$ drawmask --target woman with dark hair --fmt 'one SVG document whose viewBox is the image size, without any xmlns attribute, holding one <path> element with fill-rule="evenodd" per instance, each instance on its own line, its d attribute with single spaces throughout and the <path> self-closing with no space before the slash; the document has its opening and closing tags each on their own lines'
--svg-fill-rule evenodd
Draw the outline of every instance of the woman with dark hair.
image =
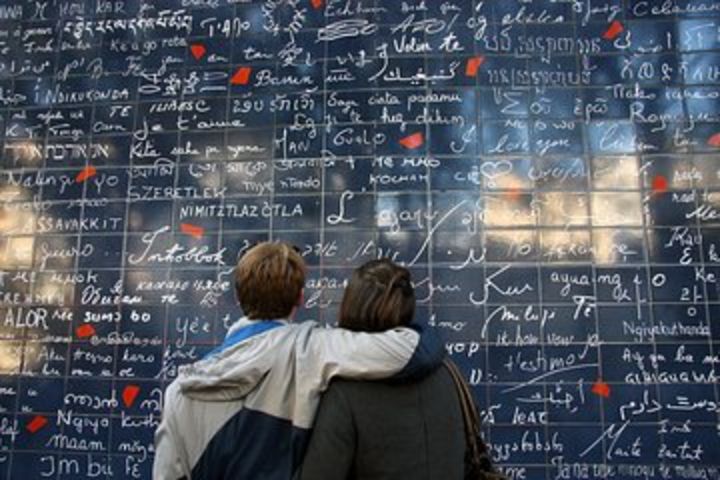
<svg viewBox="0 0 720 480">
<path fill-rule="evenodd" d="M 464 457 L 466 449 L 463 418 L 456 388 L 447 368 L 438 368 L 435 372 L 415 383 L 391 383 L 343 380 L 334 382 L 324 395 L 300 475 L 300 480 L 389 480 L 425 479 L 461 480 L 464 475 Z M 409 271 L 386 259 L 369 262 L 355 270 L 345 291 L 340 310 L 339 326 L 355 331 L 378 332 L 410 324 L 414 316 L 415 297 Z"/>
</svg>

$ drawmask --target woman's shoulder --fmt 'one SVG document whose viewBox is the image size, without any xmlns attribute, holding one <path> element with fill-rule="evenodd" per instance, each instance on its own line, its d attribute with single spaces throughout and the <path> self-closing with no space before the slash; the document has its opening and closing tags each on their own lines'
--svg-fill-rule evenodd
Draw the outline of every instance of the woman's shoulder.
<svg viewBox="0 0 720 480">
<path fill-rule="evenodd" d="M 455 387 L 451 376 L 445 367 L 440 366 L 422 378 L 410 381 L 389 379 L 372 381 L 337 378 L 332 381 L 328 390 L 346 396 L 347 398 L 354 399 L 368 397 L 372 399 L 374 395 L 387 394 L 395 394 L 397 395 L 408 394 L 421 390 L 437 390 L 439 393 L 445 391 L 453 394 Z"/>
</svg>

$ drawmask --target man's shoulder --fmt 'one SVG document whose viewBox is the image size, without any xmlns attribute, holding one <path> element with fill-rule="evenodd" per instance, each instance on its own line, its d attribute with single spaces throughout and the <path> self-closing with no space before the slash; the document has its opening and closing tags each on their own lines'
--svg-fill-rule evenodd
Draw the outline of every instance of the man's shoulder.
<svg viewBox="0 0 720 480">
<path fill-rule="evenodd" d="M 162 406 L 163 416 L 167 418 L 175 416 L 180 405 L 179 405 L 183 400 L 182 391 L 180 388 L 178 379 L 176 378 L 167 385 L 164 390 L 162 400 Z"/>
<path fill-rule="evenodd" d="M 182 395 L 182 390 L 180 386 L 180 378 L 175 378 L 166 386 L 164 396 L 165 401 L 171 398 L 176 398 Z"/>
</svg>

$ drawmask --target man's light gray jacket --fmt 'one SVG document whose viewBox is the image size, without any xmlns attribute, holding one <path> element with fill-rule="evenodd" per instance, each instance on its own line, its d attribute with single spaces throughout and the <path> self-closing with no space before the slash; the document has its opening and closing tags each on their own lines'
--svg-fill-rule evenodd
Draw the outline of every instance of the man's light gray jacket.
<svg viewBox="0 0 720 480">
<path fill-rule="evenodd" d="M 440 363 L 443 356 L 443 347 L 433 332 L 419 326 L 371 334 L 324 328 L 313 322 L 294 324 L 283 321 L 258 322 L 242 318 L 231 328 L 224 344 L 203 360 L 182 368 L 178 377 L 166 389 L 162 421 L 156 432 L 153 479 L 160 480 L 242 479 L 289 480 L 302 460 L 321 395 L 333 377 L 376 379 L 392 377 L 416 377 L 427 373 Z"/>
</svg>

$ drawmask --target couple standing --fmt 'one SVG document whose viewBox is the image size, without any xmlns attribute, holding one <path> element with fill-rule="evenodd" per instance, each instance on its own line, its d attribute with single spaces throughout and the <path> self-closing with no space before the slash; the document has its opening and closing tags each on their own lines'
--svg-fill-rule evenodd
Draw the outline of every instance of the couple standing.
<svg viewBox="0 0 720 480">
<path fill-rule="evenodd" d="M 289 244 L 263 242 L 242 255 L 235 272 L 236 295 L 245 315 L 230 328 L 224 342 L 200 361 L 182 368 L 177 379 L 167 388 L 162 421 L 155 436 L 154 480 L 228 479 L 250 480 L 439 479 L 463 479 L 465 474 L 466 435 L 458 393 L 448 368 L 436 368 L 443 362 L 444 348 L 432 331 L 412 322 L 416 300 L 408 271 L 387 260 L 372 261 L 355 270 L 345 292 L 340 311 L 339 328 L 323 328 L 314 322 L 292 323 L 293 316 L 302 303 L 306 270 L 301 255 Z M 336 376 L 348 379 L 331 383 Z"/>
</svg>

